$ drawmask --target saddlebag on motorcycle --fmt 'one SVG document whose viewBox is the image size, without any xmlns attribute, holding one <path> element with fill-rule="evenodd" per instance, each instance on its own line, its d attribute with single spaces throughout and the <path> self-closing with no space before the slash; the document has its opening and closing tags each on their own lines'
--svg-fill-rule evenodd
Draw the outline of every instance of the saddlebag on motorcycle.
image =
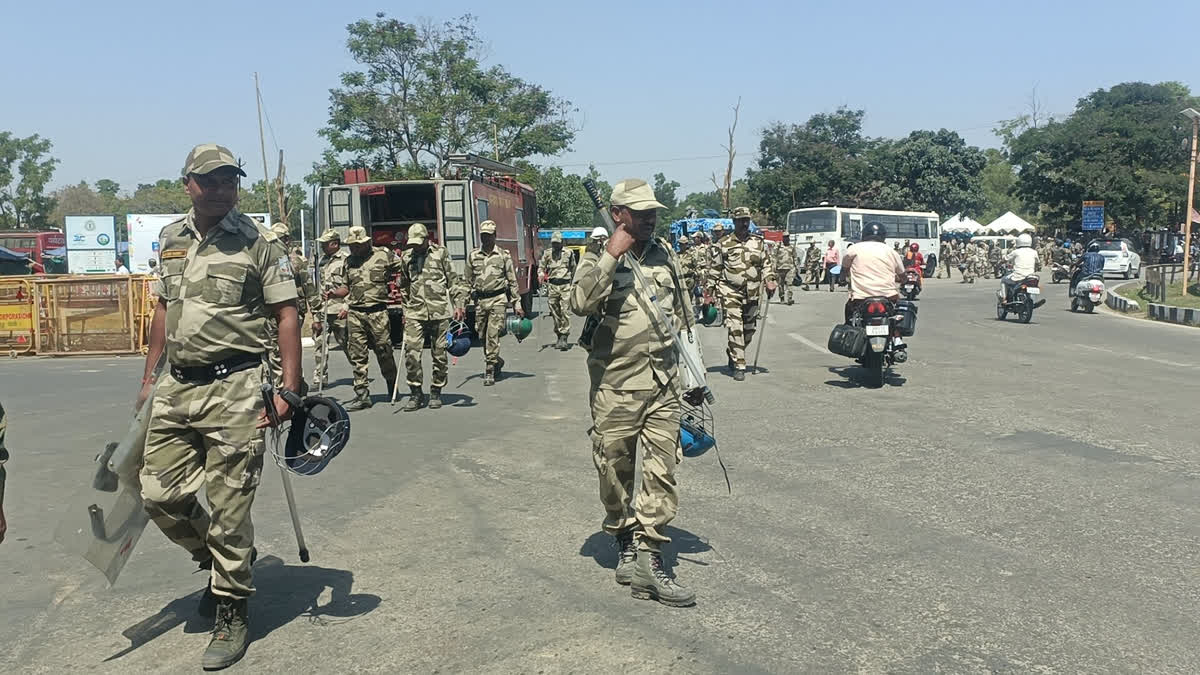
<svg viewBox="0 0 1200 675">
<path fill-rule="evenodd" d="M 863 328 L 844 324 L 834 326 L 828 341 L 828 348 L 832 353 L 851 358 L 859 358 L 865 354 L 867 347 L 867 338 Z"/>
<path fill-rule="evenodd" d="M 896 314 L 900 317 L 899 326 L 900 333 L 904 337 L 910 337 L 914 335 L 916 326 L 918 308 L 916 304 L 910 301 L 904 300 L 899 300 L 896 306 Z"/>
</svg>

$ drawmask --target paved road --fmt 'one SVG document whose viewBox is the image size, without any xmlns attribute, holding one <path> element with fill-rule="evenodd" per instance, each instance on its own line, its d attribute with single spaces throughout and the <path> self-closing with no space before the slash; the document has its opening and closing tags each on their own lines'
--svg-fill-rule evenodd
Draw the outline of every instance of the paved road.
<svg viewBox="0 0 1200 675">
<path fill-rule="evenodd" d="M 543 319 L 526 343 L 505 342 L 511 375 L 494 388 L 481 387 L 479 352 L 452 367 L 447 408 L 404 415 L 384 404 L 354 417 L 353 446 L 320 477 L 296 481 L 313 563 L 298 563 L 276 473 L 266 479 L 254 510 L 260 549 L 251 648 L 240 670 L 431 672 L 771 672 L 1200 671 L 1196 616 L 1200 615 L 1200 469 L 1193 426 L 1200 389 L 1198 332 L 1106 315 L 1072 315 L 1060 285 L 1029 325 L 994 320 L 993 281 L 969 285 L 930 280 L 908 361 L 879 390 L 863 388 L 858 368 L 822 348 L 845 296 L 826 292 L 800 293 L 793 307 L 773 307 L 762 361 L 767 371 L 740 384 L 714 373 L 719 440 L 734 488 L 730 496 L 713 455 L 685 462 L 672 561 L 681 580 L 699 590 L 699 606 L 682 610 L 634 600 L 611 580 L 616 551 L 598 529 L 601 516 L 589 452 L 582 353 L 551 351 Z M 191 573 L 186 556 L 150 529 L 115 587 L 52 540 L 52 531 L 98 448 L 121 431 L 140 368 L 135 358 L 10 361 L 0 364 L 0 394 L 10 412 L 9 540 L 0 546 L 1 671 L 194 671 L 208 630 L 193 610 L 204 578 Z M 708 365 L 722 365 L 722 330 L 703 329 Z M 348 368 L 341 362 L 335 394 L 349 399 Z"/>
</svg>

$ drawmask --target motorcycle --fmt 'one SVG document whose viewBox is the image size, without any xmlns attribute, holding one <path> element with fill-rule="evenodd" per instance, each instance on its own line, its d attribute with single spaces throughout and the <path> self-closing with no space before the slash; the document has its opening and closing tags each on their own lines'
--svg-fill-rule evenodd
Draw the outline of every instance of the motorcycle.
<svg viewBox="0 0 1200 675">
<path fill-rule="evenodd" d="M 917 305 L 905 299 L 895 303 L 884 297 L 872 297 L 861 301 L 851 315 L 849 323 L 836 326 L 830 336 L 828 346 L 832 352 L 858 360 L 871 373 L 871 386 L 882 387 L 884 378 L 884 369 L 906 362 L 908 358 L 907 347 L 903 338 L 914 334 L 917 314 Z"/>
<path fill-rule="evenodd" d="M 1052 262 L 1052 283 L 1057 284 L 1065 280 L 1069 279 L 1071 275 L 1070 270 L 1067 266 L 1057 262 Z"/>
<path fill-rule="evenodd" d="M 1001 289 L 997 289 L 997 319 L 1002 321 L 1007 318 L 1008 313 L 1016 314 L 1022 323 L 1029 323 L 1033 314 L 1033 310 L 1045 304 L 1046 299 L 1039 299 L 1041 293 L 1039 276 L 1031 275 L 1011 287 L 1011 296 L 1006 297 L 1006 290 L 1010 287 L 1003 280 Z"/>
<path fill-rule="evenodd" d="M 900 288 L 901 294 L 908 300 L 914 300 L 921 290 L 920 272 L 915 268 L 910 267 L 905 270 L 905 280 L 901 283 Z"/>
<path fill-rule="evenodd" d="M 1079 281 L 1072 290 L 1071 297 L 1071 311 L 1075 312 L 1082 308 L 1086 313 L 1093 313 L 1096 306 L 1102 303 L 1106 291 L 1102 275 L 1093 275 Z"/>
</svg>

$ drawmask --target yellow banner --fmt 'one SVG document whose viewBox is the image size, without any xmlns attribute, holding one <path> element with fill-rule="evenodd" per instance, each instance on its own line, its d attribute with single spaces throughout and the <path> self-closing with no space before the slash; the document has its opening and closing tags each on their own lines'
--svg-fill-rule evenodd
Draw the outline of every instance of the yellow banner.
<svg viewBox="0 0 1200 675">
<path fill-rule="evenodd" d="M 0 331 L 32 332 L 33 318 L 32 307 L 25 305 L 17 306 L 0 307 Z"/>
</svg>

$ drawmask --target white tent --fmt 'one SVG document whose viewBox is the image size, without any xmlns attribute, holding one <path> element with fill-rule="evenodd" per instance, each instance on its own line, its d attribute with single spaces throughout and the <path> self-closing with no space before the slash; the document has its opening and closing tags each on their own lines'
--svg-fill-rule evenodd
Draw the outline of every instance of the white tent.
<svg viewBox="0 0 1200 675">
<path fill-rule="evenodd" d="M 960 213 L 950 218 L 941 225 L 941 231 L 944 233 L 968 232 L 974 234 L 979 233 L 985 227 L 971 218 L 963 217 Z"/>
<path fill-rule="evenodd" d="M 1028 232 L 1032 233 L 1036 231 L 1036 227 L 1009 211 L 987 225 L 982 233 L 991 234 L 1019 234 L 1023 232 Z"/>
</svg>

